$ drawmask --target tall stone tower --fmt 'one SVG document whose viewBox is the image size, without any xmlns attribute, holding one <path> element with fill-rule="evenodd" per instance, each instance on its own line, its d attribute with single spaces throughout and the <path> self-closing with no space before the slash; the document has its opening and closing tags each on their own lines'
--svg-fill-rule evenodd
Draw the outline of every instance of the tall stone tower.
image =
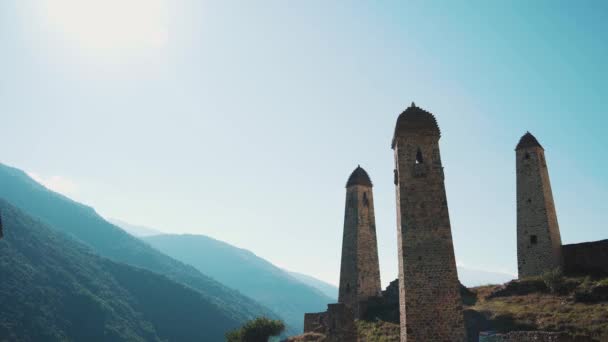
<svg viewBox="0 0 608 342">
<path fill-rule="evenodd" d="M 516 149 L 517 201 L 517 246 L 519 278 L 539 275 L 546 271 L 562 266 L 561 239 L 548 171 L 543 148 L 534 136 L 528 132 L 520 138 Z"/>
<path fill-rule="evenodd" d="M 372 183 L 366 171 L 359 166 L 351 174 L 346 185 L 346 199 L 340 276 L 339 295 L 338 303 L 343 303 L 351 309 L 356 318 L 360 317 L 359 302 L 368 298 L 381 295 L 381 287 L 378 256 L 372 187 Z"/>
<path fill-rule="evenodd" d="M 444 181 L 444 175 L 439 148 L 440 130 L 433 115 L 413 104 L 398 117 L 392 143 L 396 163 L 395 178 L 397 205 L 398 244 L 399 264 L 401 341 L 414 342 L 459 342 L 466 341 L 466 334 L 451 232 Z"/>
</svg>

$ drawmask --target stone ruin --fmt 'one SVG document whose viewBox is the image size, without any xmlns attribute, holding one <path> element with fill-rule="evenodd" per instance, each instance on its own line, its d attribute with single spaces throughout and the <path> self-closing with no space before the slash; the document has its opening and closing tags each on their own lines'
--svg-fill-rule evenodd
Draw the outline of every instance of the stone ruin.
<svg viewBox="0 0 608 342">
<path fill-rule="evenodd" d="M 544 148 L 532 134 L 528 132 L 521 137 L 516 149 L 517 199 L 517 250 L 519 278 L 541 275 L 545 272 L 559 268 L 567 275 L 576 276 L 589 276 L 603 277 L 608 276 L 608 240 L 566 245 L 562 244 L 555 206 L 550 181 Z"/>
<path fill-rule="evenodd" d="M 511 332 L 506 334 L 484 333 L 480 334 L 479 338 L 479 342 L 593 342 L 592 339 L 585 337 L 572 337 L 562 333 L 537 331 L 518 331 L 516 332 Z"/>
<path fill-rule="evenodd" d="M 329 304 L 327 311 L 318 313 L 306 313 L 304 320 L 304 331 L 308 333 L 320 333 L 326 336 L 326 342 L 357 342 L 357 336 L 355 324 L 355 318 L 351 309 L 342 303 L 337 303 L 335 304 Z"/>
<path fill-rule="evenodd" d="M 366 171 L 359 167 L 350 175 L 347 186 L 338 304 L 329 304 L 326 312 L 305 314 L 304 332 L 309 333 L 320 333 L 326 336 L 326 341 L 357 342 L 355 319 L 400 321 L 401 342 L 459 342 L 467 340 L 460 286 L 457 274 L 439 145 L 441 134 L 434 115 L 412 104 L 397 119 L 392 145 L 396 166 L 394 171 L 397 201 L 399 276 L 385 291 L 381 291 L 373 202 L 372 183 Z M 535 137 L 528 132 L 520 140 L 516 148 L 517 197 L 517 252 L 520 277 L 535 276 L 560 267 L 569 275 L 608 276 L 608 240 L 568 245 L 562 245 L 555 207 L 543 148 Z M 528 341 L 551 342 L 586 342 L 592 340 L 585 338 L 573 338 L 560 333 L 534 331 L 503 334 L 481 333 L 478 340 L 484 342 L 513 342 Z M 477 336 L 470 336 L 470 340 L 477 340 Z"/>
<path fill-rule="evenodd" d="M 398 117 L 392 144 L 395 158 L 395 184 L 397 192 L 397 218 L 399 266 L 401 341 L 424 342 L 466 341 L 466 334 L 461 297 L 455 259 L 444 179 L 444 171 L 440 154 L 439 141 L 441 134 L 434 115 L 418 107 L 414 103 Z"/>
<path fill-rule="evenodd" d="M 346 194 L 340 278 L 338 302 L 343 304 L 352 311 L 355 318 L 360 318 L 359 302 L 365 302 L 368 298 L 380 296 L 381 292 L 381 286 L 377 244 L 372 183 L 366 171 L 359 166 L 351 174 L 346 185 Z"/>
</svg>

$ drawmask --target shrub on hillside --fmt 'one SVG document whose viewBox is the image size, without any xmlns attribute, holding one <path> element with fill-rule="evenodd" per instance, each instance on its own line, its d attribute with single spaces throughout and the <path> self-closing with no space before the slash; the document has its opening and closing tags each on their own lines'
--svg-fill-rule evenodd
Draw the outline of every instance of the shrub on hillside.
<svg viewBox="0 0 608 342">
<path fill-rule="evenodd" d="M 270 337 L 280 335 L 285 329 L 285 324 L 279 320 L 273 320 L 263 317 L 262 317 L 246 322 L 241 328 L 231 331 L 226 334 L 226 338 L 227 342 L 267 342 Z"/>
<path fill-rule="evenodd" d="M 608 278 L 594 282 L 587 277 L 583 283 L 577 288 L 574 294 L 574 300 L 578 302 L 589 303 L 595 303 L 604 302 L 608 301 Z"/>
<path fill-rule="evenodd" d="M 565 279 L 563 274 L 560 268 L 555 268 L 555 269 L 547 271 L 541 275 L 541 278 L 551 293 L 562 293 L 565 288 Z"/>
</svg>

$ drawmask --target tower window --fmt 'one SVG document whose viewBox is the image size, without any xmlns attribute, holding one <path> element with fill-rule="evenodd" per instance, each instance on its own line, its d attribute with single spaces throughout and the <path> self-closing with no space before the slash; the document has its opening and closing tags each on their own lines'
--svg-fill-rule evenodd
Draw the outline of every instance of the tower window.
<svg viewBox="0 0 608 342">
<path fill-rule="evenodd" d="M 530 242 L 532 245 L 536 245 L 538 241 L 537 238 L 537 236 L 535 235 L 531 235 L 530 238 Z"/>
<path fill-rule="evenodd" d="M 422 164 L 423 162 L 423 158 L 422 153 L 419 147 L 416 154 L 416 164 Z"/>
<path fill-rule="evenodd" d="M 526 153 L 524 157 L 524 159 L 530 159 L 530 154 L 528 153 Z"/>
<path fill-rule="evenodd" d="M 346 285 L 346 293 L 350 293 L 350 285 L 348 282 Z"/>
<path fill-rule="evenodd" d="M 529 203 L 531 203 L 532 202 L 531 198 L 528 198 L 527 201 Z"/>
<path fill-rule="evenodd" d="M 363 195 L 363 205 L 366 207 L 370 206 L 369 205 L 369 201 L 367 197 L 367 193 L 364 192 Z"/>
</svg>

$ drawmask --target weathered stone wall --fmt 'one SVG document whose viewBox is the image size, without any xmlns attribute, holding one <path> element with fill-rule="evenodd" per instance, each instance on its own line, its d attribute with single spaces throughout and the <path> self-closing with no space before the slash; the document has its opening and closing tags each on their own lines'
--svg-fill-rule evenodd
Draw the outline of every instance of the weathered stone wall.
<svg viewBox="0 0 608 342">
<path fill-rule="evenodd" d="M 401 341 L 414 342 L 427 342 L 466 341 L 466 335 L 457 273 L 444 182 L 444 176 L 439 149 L 439 132 L 435 133 L 410 131 L 402 132 L 398 121 L 393 147 L 396 166 L 395 175 L 397 204 L 400 299 L 400 309 Z M 422 162 L 417 162 L 417 155 L 420 155 Z"/>
<path fill-rule="evenodd" d="M 399 323 L 400 319 L 399 304 L 399 283 L 397 278 L 396 280 L 392 281 L 386 289 L 382 291 L 382 297 L 372 297 L 359 303 L 360 313 L 360 319 L 371 321 L 381 320 L 386 322 Z"/>
<path fill-rule="evenodd" d="M 505 334 L 480 334 L 479 342 L 593 342 L 592 338 L 580 337 L 575 338 L 571 337 L 566 334 L 552 332 L 532 331 L 522 331 L 518 332 L 512 332 Z"/>
<path fill-rule="evenodd" d="M 372 186 L 352 185 L 346 189 L 346 200 L 343 237 L 339 292 L 339 302 L 343 303 L 352 309 L 356 318 L 360 316 L 358 303 L 372 297 L 381 296 L 381 288 L 374 211 Z"/>
<path fill-rule="evenodd" d="M 600 277 L 608 277 L 608 240 L 600 240 L 602 241 L 588 242 L 576 244 L 564 245 L 562 249 L 564 260 L 564 270 L 566 274 L 575 276 L 578 275 L 588 275 Z"/>
<path fill-rule="evenodd" d="M 326 312 L 316 313 L 305 313 L 304 330 L 305 333 L 319 333 L 325 335 L 327 342 L 357 342 L 357 333 L 354 321 L 354 315 L 351 309 L 344 304 L 340 303 L 335 304 L 329 304 Z"/>
<path fill-rule="evenodd" d="M 328 341 L 335 342 L 356 342 L 357 338 L 357 333 L 352 310 L 342 303 L 328 304 L 327 317 L 328 324 L 326 334 Z"/>
<path fill-rule="evenodd" d="M 304 320 L 304 332 L 312 332 L 325 333 L 327 324 L 327 312 L 321 312 L 317 313 L 305 313 Z"/>
<path fill-rule="evenodd" d="M 543 148 L 539 146 L 533 146 L 516 149 L 517 198 L 517 248 L 519 277 L 535 276 L 552 269 L 562 266 L 561 239 L 548 171 Z"/>
</svg>

